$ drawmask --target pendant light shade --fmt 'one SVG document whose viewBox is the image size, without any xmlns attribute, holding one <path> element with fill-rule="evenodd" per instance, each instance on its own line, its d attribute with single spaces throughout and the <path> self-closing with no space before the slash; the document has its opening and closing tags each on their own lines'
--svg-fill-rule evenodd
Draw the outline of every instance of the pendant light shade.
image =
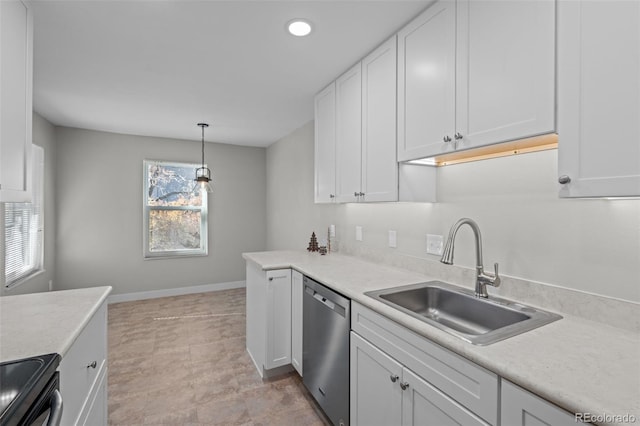
<svg viewBox="0 0 640 426">
<path fill-rule="evenodd" d="M 195 177 L 196 187 L 194 188 L 194 192 L 203 190 L 207 192 L 213 192 L 212 181 L 211 176 L 211 172 L 209 168 L 205 166 L 204 135 L 204 129 L 210 125 L 203 123 L 196 124 L 202 129 L 202 166 L 195 170 Z"/>
</svg>

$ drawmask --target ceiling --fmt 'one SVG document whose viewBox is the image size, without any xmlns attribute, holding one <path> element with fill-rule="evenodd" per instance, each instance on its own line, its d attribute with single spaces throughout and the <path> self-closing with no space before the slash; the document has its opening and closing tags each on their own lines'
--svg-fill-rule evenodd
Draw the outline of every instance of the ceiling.
<svg viewBox="0 0 640 426">
<path fill-rule="evenodd" d="M 183 0 L 167 1 L 59 1 L 41 0 L 34 2 L 34 110 L 56 125 L 130 134 L 196 140 L 202 135 L 196 123 L 203 121 L 211 125 L 204 134 L 207 141 L 253 146 L 268 146 L 313 118 L 313 95 L 400 28 L 428 4 L 429 0 L 285 1 L 187 1 Z M 286 34 L 285 25 L 291 18 L 309 19 L 315 25 L 311 36 L 299 38 Z"/>
</svg>

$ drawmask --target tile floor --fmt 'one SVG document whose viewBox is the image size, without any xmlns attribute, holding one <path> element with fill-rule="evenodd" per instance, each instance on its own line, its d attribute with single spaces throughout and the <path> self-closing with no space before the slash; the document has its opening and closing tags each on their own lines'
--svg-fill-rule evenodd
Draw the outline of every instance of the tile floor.
<svg viewBox="0 0 640 426">
<path fill-rule="evenodd" d="M 261 379 L 245 349 L 245 289 L 223 291 L 111 304 L 108 311 L 109 360 L 108 393 L 109 425 L 171 424 L 178 425 L 329 425 L 296 373 L 291 373 L 265 382 Z"/>
</svg>

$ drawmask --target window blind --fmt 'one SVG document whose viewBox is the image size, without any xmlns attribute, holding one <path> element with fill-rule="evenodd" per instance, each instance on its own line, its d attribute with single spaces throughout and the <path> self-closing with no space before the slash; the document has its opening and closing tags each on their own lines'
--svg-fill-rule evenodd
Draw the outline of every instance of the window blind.
<svg viewBox="0 0 640 426">
<path fill-rule="evenodd" d="M 32 190 L 32 203 L 5 203 L 4 223 L 5 227 L 5 287 L 12 287 L 31 275 L 43 269 L 43 183 L 44 151 L 41 147 L 33 145 Z"/>
</svg>

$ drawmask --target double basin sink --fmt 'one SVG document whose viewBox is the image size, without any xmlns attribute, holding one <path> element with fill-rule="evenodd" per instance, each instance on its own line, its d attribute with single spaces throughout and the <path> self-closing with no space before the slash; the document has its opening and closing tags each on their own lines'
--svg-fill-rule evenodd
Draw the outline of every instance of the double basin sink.
<svg viewBox="0 0 640 426">
<path fill-rule="evenodd" d="M 560 315 L 496 297 L 477 298 L 472 291 L 436 281 L 368 292 L 364 294 L 475 345 L 488 345 L 531 330 L 562 318 Z"/>
</svg>

